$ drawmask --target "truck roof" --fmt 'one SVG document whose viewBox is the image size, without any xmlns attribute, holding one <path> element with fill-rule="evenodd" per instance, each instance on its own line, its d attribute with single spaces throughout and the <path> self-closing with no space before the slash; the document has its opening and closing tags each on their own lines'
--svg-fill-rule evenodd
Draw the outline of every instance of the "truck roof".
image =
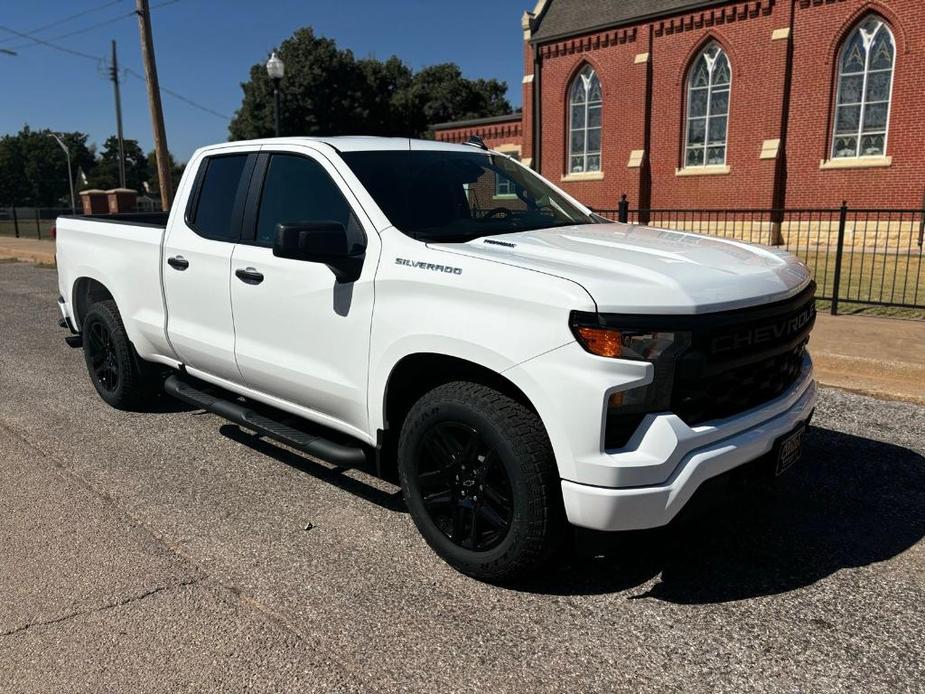
<svg viewBox="0 0 925 694">
<path fill-rule="evenodd" d="M 453 144 L 439 141 L 398 137 L 360 136 L 304 136 L 300 137 L 291 137 L 269 138 L 222 143 L 201 148 L 202 152 L 240 145 L 295 145 L 307 142 L 319 142 L 328 145 L 341 152 L 421 149 L 434 150 L 469 152 L 473 151 L 473 145 Z"/>
</svg>

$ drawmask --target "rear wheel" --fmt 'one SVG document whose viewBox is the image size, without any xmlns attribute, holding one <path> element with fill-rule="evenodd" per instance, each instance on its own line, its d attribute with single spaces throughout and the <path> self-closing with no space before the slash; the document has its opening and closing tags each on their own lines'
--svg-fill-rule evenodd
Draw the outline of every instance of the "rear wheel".
<svg viewBox="0 0 925 694">
<path fill-rule="evenodd" d="M 467 382 L 453 382 L 439 386 L 422 397 L 411 409 L 402 428 L 398 456 L 399 474 L 405 499 L 417 527 L 433 549 L 452 566 L 473 577 L 491 581 L 509 581 L 521 578 L 547 560 L 561 544 L 565 526 L 557 471 L 547 435 L 537 415 L 517 401 L 485 385 Z"/>
<path fill-rule="evenodd" d="M 102 399 L 115 408 L 132 410 L 141 408 L 153 398 L 156 369 L 140 360 L 126 333 L 121 317 L 114 301 L 108 300 L 95 303 L 91 306 L 83 320 L 82 330 L 84 355 L 91 381 Z"/>
</svg>

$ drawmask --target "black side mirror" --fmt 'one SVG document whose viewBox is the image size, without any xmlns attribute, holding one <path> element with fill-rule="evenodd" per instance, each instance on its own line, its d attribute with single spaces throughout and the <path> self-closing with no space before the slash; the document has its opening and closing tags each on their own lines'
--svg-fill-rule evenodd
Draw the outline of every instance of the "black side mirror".
<svg viewBox="0 0 925 694">
<path fill-rule="evenodd" d="M 354 281 L 359 277 L 365 255 L 365 247 L 351 241 L 344 224 L 334 221 L 282 223 L 277 225 L 277 234 L 273 249 L 274 256 L 310 262 L 324 263 L 330 268 L 339 281 Z"/>
</svg>

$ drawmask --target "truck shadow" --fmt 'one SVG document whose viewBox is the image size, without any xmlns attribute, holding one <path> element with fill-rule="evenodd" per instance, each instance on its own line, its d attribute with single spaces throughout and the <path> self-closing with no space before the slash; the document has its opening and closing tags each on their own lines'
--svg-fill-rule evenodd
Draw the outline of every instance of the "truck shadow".
<svg viewBox="0 0 925 694">
<path fill-rule="evenodd" d="M 770 490 L 742 489 L 712 509 L 678 521 L 664 529 L 611 536 L 609 546 L 602 547 L 599 538 L 592 538 L 588 547 L 595 558 L 574 558 L 558 565 L 552 572 L 518 589 L 547 594 L 598 594 L 630 590 L 632 599 L 653 599 L 686 604 L 718 603 L 786 592 L 809 585 L 842 569 L 862 566 L 890 559 L 916 544 L 925 534 L 925 456 L 911 449 L 816 427 L 808 435 L 802 461 Z"/>
<path fill-rule="evenodd" d="M 218 431 L 224 436 L 248 447 L 262 455 L 266 455 L 299 471 L 336 486 L 369 502 L 391 511 L 406 512 L 406 508 L 400 491 L 388 491 L 380 487 L 368 472 L 359 467 L 358 470 L 369 478 L 369 482 L 344 474 L 346 469 L 318 462 L 304 454 L 299 454 L 282 447 L 274 442 L 246 432 L 234 424 L 223 424 Z M 381 486 L 394 486 L 383 482 Z"/>
</svg>

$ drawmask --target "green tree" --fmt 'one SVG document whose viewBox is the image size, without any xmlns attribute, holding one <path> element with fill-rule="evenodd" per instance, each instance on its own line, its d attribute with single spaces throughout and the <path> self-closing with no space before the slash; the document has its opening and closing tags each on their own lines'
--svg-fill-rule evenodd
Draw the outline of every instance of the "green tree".
<svg viewBox="0 0 925 694">
<path fill-rule="evenodd" d="M 415 74 L 410 85 L 398 95 L 401 110 L 414 132 L 421 134 L 427 131 L 430 126 L 438 123 L 507 114 L 511 112 L 511 107 L 505 96 L 507 88 L 506 83 L 495 80 L 470 80 L 465 78 L 457 64 L 445 63 L 424 68 Z"/>
<path fill-rule="evenodd" d="M 0 205 L 30 205 L 46 207 L 69 205 L 70 193 L 68 178 L 67 158 L 48 129 L 34 130 L 25 125 L 19 133 L 0 137 Z M 94 159 L 93 148 L 87 145 L 88 135 L 78 132 L 57 133 L 70 151 L 72 172 L 75 177 L 79 167 L 87 170 L 93 167 Z"/>
<path fill-rule="evenodd" d="M 118 140 L 116 136 L 111 136 L 106 141 L 94 168 L 88 176 L 91 187 L 106 190 L 116 188 L 120 186 L 119 169 L 119 153 Z M 144 192 L 144 183 L 150 180 L 151 174 L 147 158 L 137 141 L 132 139 L 125 139 L 124 143 L 126 187 L 140 192 Z"/>
<path fill-rule="evenodd" d="M 288 135 L 340 134 L 361 132 L 369 115 L 368 108 L 371 101 L 366 74 L 350 52 L 337 49 L 335 42 L 315 35 L 311 28 L 299 30 L 281 45 L 279 54 L 286 66 L 286 75 L 283 83 L 280 115 L 281 131 Z M 262 63 L 251 67 L 249 82 L 242 84 L 244 99 L 229 128 L 232 140 L 273 136 L 273 86 Z"/>
<path fill-rule="evenodd" d="M 366 119 L 358 133 L 364 134 L 394 136 L 417 134 L 414 129 L 408 127 L 402 105 L 403 95 L 413 82 L 413 71 L 397 57 L 393 56 L 384 62 L 373 59 L 365 59 L 358 62 L 368 86 L 365 96 Z"/>
<path fill-rule="evenodd" d="M 455 64 L 445 64 L 426 68 L 416 74 L 396 56 L 382 62 L 372 58 L 357 60 L 350 50 L 339 50 L 333 40 L 317 36 L 311 28 L 301 28 L 282 44 L 278 52 L 287 67 L 281 87 L 280 124 L 283 135 L 330 135 L 353 134 L 421 136 L 436 122 L 509 113 L 512 109 L 505 98 L 506 84 L 495 80 L 467 80 Z M 242 84 L 243 100 L 229 127 L 231 140 L 273 136 L 273 87 L 262 62 L 251 67 L 249 81 Z"/>
</svg>

